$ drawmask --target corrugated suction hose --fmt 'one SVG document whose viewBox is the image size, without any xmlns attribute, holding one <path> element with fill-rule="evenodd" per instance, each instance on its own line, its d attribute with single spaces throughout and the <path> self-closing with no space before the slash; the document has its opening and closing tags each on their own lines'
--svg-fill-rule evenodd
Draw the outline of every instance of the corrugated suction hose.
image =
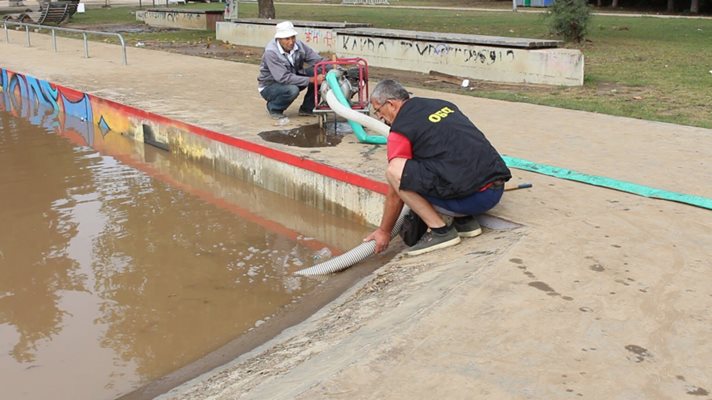
<svg viewBox="0 0 712 400">
<path fill-rule="evenodd" d="M 345 253 L 331 259 L 323 263 L 318 264 L 308 268 L 297 271 L 295 274 L 305 276 L 325 275 L 343 270 L 363 260 L 374 253 L 375 249 L 375 241 L 371 240 L 363 243 Z M 405 216 L 409 210 L 408 206 L 404 206 L 402 211 L 397 220 L 391 232 L 391 240 L 398 234 L 403 223 Z"/>
</svg>

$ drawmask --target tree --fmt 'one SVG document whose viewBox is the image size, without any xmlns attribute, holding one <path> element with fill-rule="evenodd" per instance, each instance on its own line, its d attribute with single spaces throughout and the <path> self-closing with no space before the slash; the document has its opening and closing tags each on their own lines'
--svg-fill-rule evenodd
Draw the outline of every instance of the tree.
<svg viewBox="0 0 712 400">
<path fill-rule="evenodd" d="M 273 0 L 258 0 L 258 18 L 274 19 L 276 15 L 275 10 L 274 4 Z"/>
<path fill-rule="evenodd" d="M 587 30 L 591 12 L 586 0 L 556 0 L 550 9 L 546 17 L 550 32 L 558 36 L 563 37 L 565 41 L 569 41 L 580 42 L 584 40 Z"/>
<path fill-rule="evenodd" d="M 698 14 L 699 12 L 699 0 L 691 0 L 690 14 L 691 13 Z"/>
</svg>

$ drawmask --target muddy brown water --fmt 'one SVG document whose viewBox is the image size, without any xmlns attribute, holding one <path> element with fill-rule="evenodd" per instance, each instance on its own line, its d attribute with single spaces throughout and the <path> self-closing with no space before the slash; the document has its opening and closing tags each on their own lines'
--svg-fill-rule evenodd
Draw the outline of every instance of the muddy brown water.
<svg viewBox="0 0 712 400">
<path fill-rule="evenodd" d="M 297 277 L 292 272 L 315 264 L 315 257 L 327 252 L 336 255 L 358 243 L 371 230 L 353 217 L 329 215 L 273 193 L 256 188 L 166 152 L 133 141 L 111 132 L 104 136 L 82 132 L 82 121 L 61 120 L 46 111 L 27 119 L 0 110 L 0 356 L 0 390 L 4 399 L 110 399 L 131 392 L 181 368 L 181 375 L 155 390 L 164 390 L 221 363 L 263 341 L 287 324 L 297 322 L 328 300 L 320 291 L 335 295 L 369 270 L 319 280 Z M 220 349 L 220 357 L 210 356 Z"/>
</svg>

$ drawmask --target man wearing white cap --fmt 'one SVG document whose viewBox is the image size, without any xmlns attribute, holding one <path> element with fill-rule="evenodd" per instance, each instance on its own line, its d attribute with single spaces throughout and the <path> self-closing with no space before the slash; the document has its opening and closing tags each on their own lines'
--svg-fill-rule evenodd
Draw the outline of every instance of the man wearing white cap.
<svg viewBox="0 0 712 400">
<path fill-rule="evenodd" d="M 285 118 L 284 112 L 294 101 L 302 90 L 308 88 L 303 102 L 299 109 L 299 115 L 303 116 L 314 115 L 313 111 L 315 104 L 314 83 L 321 84 L 324 79 L 323 75 L 314 76 L 313 68 L 305 68 L 305 64 L 312 66 L 323 59 L 318 53 L 296 38 L 297 33 L 292 23 L 287 20 L 276 25 L 275 38 L 267 44 L 260 64 L 260 72 L 257 80 L 260 94 L 267 102 L 267 109 L 271 117 L 275 119 Z"/>
</svg>

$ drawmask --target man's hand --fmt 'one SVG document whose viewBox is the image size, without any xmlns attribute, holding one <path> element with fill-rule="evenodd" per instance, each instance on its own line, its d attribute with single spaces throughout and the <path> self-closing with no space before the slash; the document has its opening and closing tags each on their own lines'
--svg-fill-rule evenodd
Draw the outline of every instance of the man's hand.
<svg viewBox="0 0 712 400">
<path fill-rule="evenodd" d="M 377 254 L 383 251 L 388 247 L 390 240 L 390 233 L 383 231 L 380 227 L 363 239 L 364 243 L 373 240 L 376 242 L 375 253 Z"/>
<path fill-rule="evenodd" d="M 324 80 L 326 75 L 320 74 L 313 77 L 312 82 L 314 82 L 318 84 L 319 86 Z"/>
</svg>

